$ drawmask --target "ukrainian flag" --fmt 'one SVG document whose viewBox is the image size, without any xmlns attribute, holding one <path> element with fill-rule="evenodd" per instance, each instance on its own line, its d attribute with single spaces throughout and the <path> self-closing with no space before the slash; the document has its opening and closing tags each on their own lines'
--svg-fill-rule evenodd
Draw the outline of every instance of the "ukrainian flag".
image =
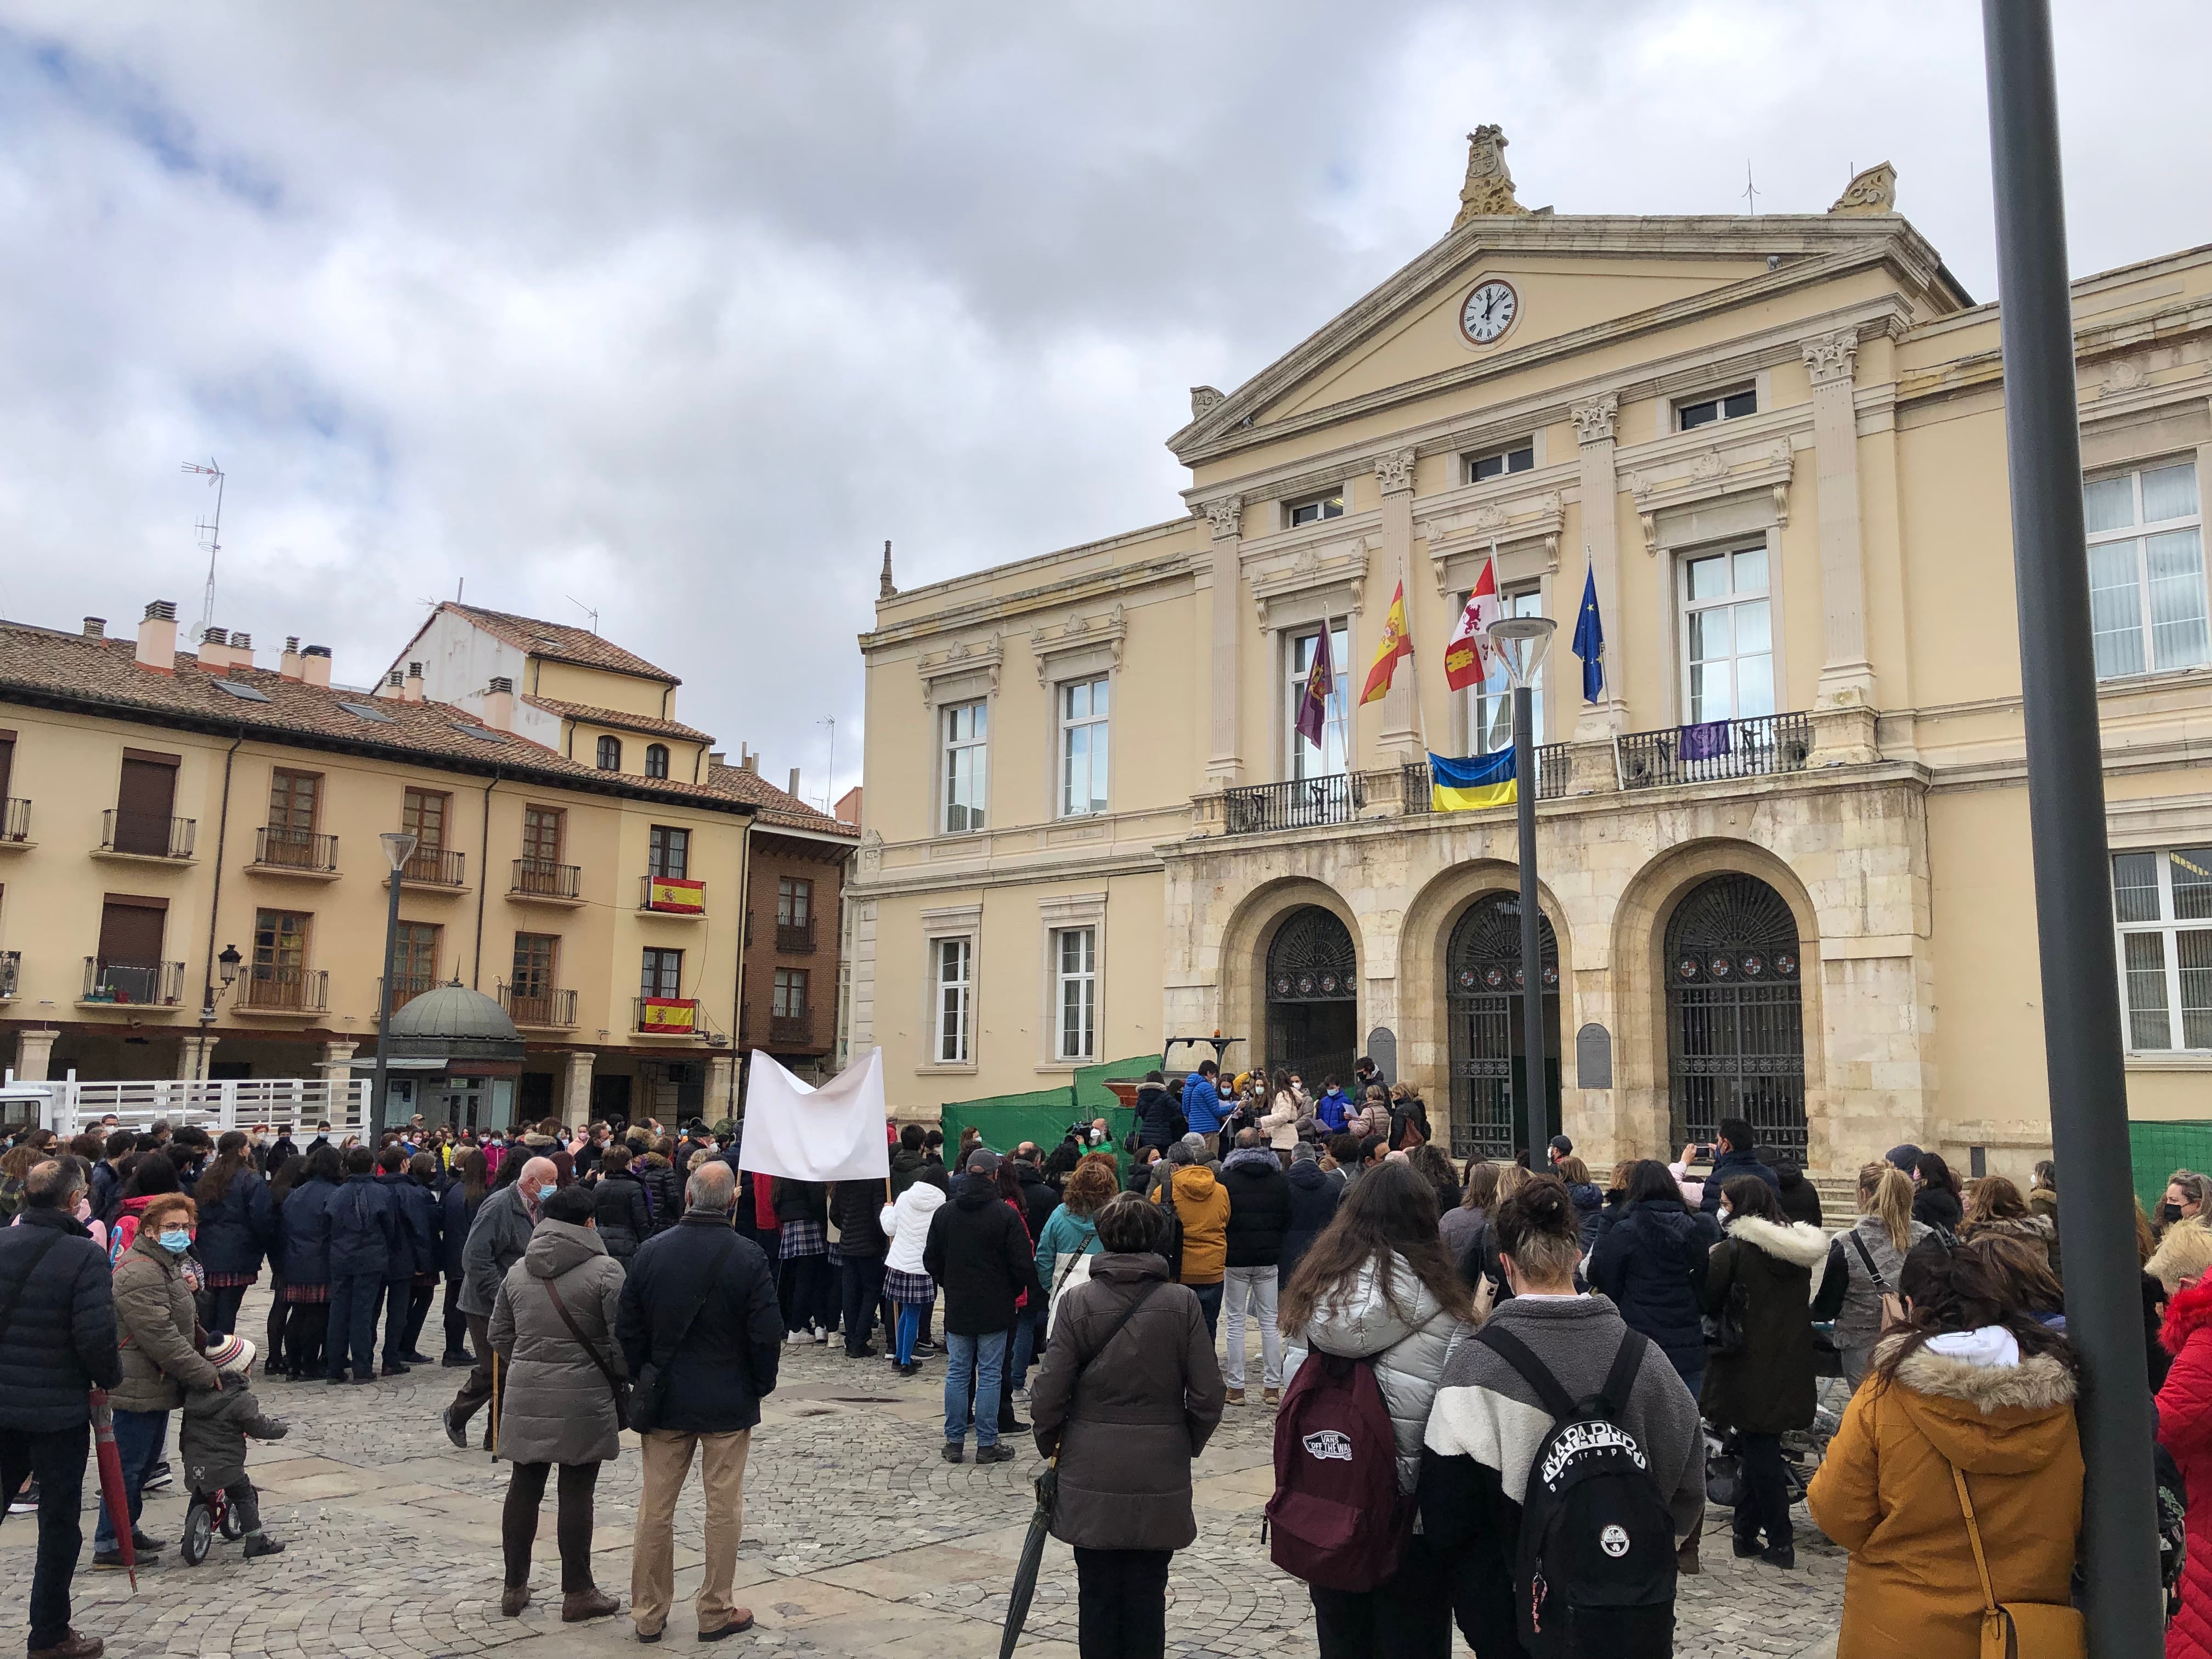
<svg viewBox="0 0 2212 1659">
<path fill-rule="evenodd" d="M 1516 803 L 1517 798 L 1514 751 L 1509 748 L 1496 754 L 1464 758 L 1449 758 L 1431 753 L 1429 757 L 1432 783 L 1432 810 L 1440 812 L 1484 809 Z"/>
</svg>

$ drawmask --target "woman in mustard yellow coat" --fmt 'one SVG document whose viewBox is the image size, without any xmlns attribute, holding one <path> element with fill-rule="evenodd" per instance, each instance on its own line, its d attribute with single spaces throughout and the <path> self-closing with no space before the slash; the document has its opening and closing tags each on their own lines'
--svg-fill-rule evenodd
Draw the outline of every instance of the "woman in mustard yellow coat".
<svg viewBox="0 0 2212 1659">
<path fill-rule="evenodd" d="M 2074 1414 L 2077 1375 L 2068 1343 L 2007 1302 L 2006 1277 L 1984 1246 L 1970 1243 L 1948 1251 L 1932 1240 L 1910 1252 L 1899 1282 L 1908 1307 L 1906 1323 L 1882 1339 L 1808 1493 L 1808 1507 L 1822 1532 L 1850 1552 L 1837 1659 L 1978 1659 L 1984 1599 L 1953 1470 L 1964 1474 L 1997 1602 L 2067 1604 L 2081 1519 L 2083 1469 Z"/>
</svg>

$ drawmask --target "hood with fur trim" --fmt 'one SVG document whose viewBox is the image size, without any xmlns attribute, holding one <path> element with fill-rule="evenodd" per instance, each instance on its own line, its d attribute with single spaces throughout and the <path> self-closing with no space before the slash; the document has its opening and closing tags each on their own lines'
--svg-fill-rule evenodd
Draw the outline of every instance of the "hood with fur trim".
<svg viewBox="0 0 2212 1659">
<path fill-rule="evenodd" d="M 1755 1216 L 1732 1217 L 1724 1225 L 1728 1236 L 1786 1263 L 1809 1270 L 1811 1297 L 1817 1297 L 1829 1258 L 1830 1241 L 1824 1230 L 1808 1223 L 1797 1222 L 1779 1225 Z"/>
<path fill-rule="evenodd" d="M 1894 1381 L 1896 1396 L 1911 1419 L 1940 1454 L 1968 1474 L 2025 1474 L 2047 1466 L 2072 1433 L 2075 1379 L 2064 1362 L 2049 1354 L 2027 1356 L 2015 1366 L 1982 1365 L 1933 1352 L 1923 1346 L 1899 1364 Z M 1873 1359 L 1877 1366 L 1906 1339 L 1896 1334 L 1877 1345 Z"/>
</svg>

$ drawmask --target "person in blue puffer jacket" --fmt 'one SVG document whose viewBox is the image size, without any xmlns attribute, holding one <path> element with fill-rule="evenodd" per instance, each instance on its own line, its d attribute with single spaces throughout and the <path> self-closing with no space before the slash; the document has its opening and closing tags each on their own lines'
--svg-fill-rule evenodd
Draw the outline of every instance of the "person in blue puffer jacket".
<svg viewBox="0 0 2212 1659">
<path fill-rule="evenodd" d="M 418 1152 L 410 1158 L 401 1145 L 394 1142 L 379 1154 L 377 1184 L 390 1194 L 394 1208 L 395 1243 L 384 1274 L 385 1333 L 383 1373 L 387 1376 L 405 1374 L 411 1363 L 430 1363 L 415 1349 L 434 1294 L 439 1265 L 440 1207 L 433 1187 L 438 1168 L 434 1153 Z"/>
<path fill-rule="evenodd" d="M 1666 1164 L 1647 1158 L 1632 1165 L 1618 1217 L 1604 1228 L 1590 1254 L 1586 1273 L 1591 1288 L 1611 1298 L 1627 1324 L 1661 1347 L 1694 1397 L 1701 1385 L 1706 1360 L 1700 1298 L 1711 1249 L 1722 1237 L 1714 1219 L 1689 1209 Z"/>
<path fill-rule="evenodd" d="M 349 1358 L 354 1382 L 365 1384 L 375 1380 L 375 1330 L 387 1269 L 396 1251 L 402 1248 L 397 1208 L 390 1192 L 376 1184 L 374 1156 L 368 1147 L 356 1146 L 345 1155 L 346 1176 L 329 1201 L 328 1243 L 330 1293 L 330 1327 L 325 1370 L 326 1382 L 345 1382 Z"/>
<path fill-rule="evenodd" d="M 439 1363 L 445 1368 L 473 1367 L 477 1359 L 466 1346 L 467 1321 L 458 1303 L 465 1273 L 463 1257 L 468 1233 L 489 1189 L 487 1159 L 480 1150 L 470 1148 L 454 1159 L 452 1176 L 440 1198 L 440 1267 L 446 1281 L 442 1315 L 445 1348 Z"/>
<path fill-rule="evenodd" d="M 330 1204 L 343 1178 L 343 1160 L 337 1148 L 325 1140 L 305 1156 L 305 1173 L 284 1199 L 279 1212 L 286 1300 L 290 1311 L 285 1328 L 287 1374 L 298 1382 L 323 1375 L 331 1289 L 329 1264 Z"/>
<path fill-rule="evenodd" d="M 265 1184 L 252 1162 L 248 1135 L 233 1129 L 220 1136 L 216 1158 L 199 1179 L 197 1253 L 206 1274 L 211 1300 L 205 1327 L 211 1338 L 233 1334 L 238 1310 L 247 1289 L 256 1282 L 276 1232 L 276 1215 Z"/>
<path fill-rule="evenodd" d="M 1187 1132 L 1212 1137 L 1219 1132 L 1224 1115 L 1217 1083 L 1219 1068 L 1214 1060 L 1203 1060 L 1196 1070 L 1186 1078 L 1182 1100 L 1182 1109 L 1187 1122 Z"/>
</svg>

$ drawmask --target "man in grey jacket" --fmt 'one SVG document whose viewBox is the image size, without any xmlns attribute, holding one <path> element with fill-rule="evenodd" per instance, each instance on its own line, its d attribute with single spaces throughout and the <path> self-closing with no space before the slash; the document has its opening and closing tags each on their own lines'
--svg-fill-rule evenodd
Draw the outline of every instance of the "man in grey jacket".
<svg viewBox="0 0 2212 1659">
<path fill-rule="evenodd" d="M 558 1168 L 549 1158 L 533 1157 L 524 1164 L 516 1182 L 490 1194 L 480 1206 L 463 1249 L 463 1285 L 457 1301 L 469 1329 L 476 1362 L 454 1399 L 441 1417 L 449 1441 L 456 1449 L 467 1449 L 467 1425 L 476 1412 L 494 1398 L 493 1350 L 489 1325 L 501 1285 L 510 1269 L 526 1253 L 544 1198 L 558 1189 Z"/>
</svg>

